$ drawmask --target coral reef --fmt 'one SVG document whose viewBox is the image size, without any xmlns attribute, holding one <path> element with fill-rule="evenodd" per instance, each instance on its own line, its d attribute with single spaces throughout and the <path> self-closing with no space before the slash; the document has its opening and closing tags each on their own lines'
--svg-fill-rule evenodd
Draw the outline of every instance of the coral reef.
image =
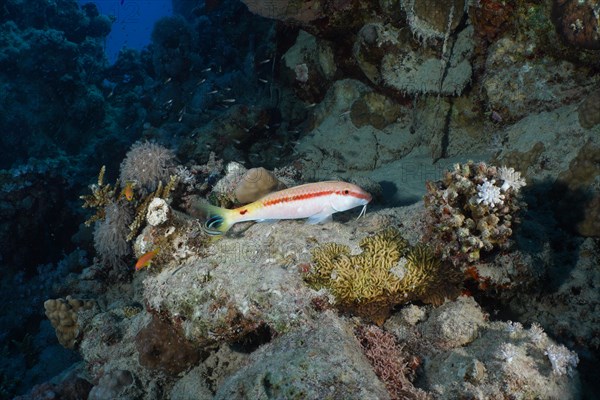
<svg viewBox="0 0 600 400">
<path fill-rule="evenodd" d="M 490 45 L 489 53 L 485 62 L 485 70 L 481 83 L 486 95 L 489 108 L 495 111 L 501 115 L 505 123 L 515 121 L 524 117 L 533 109 L 540 111 L 547 110 L 552 110 L 584 98 L 598 80 L 597 76 L 590 74 L 587 65 L 580 66 L 570 61 L 548 56 L 536 57 L 537 47 L 528 45 L 518 38 L 512 38 L 506 35 Z M 515 60 L 522 61 L 515 65 Z M 575 92 L 573 87 L 580 87 Z"/>
<path fill-rule="evenodd" d="M 77 374 L 72 371 L 63 376 L 62 376 L 58 382 L 47 382 L 34 386 L 27 395 L 13 397 L 13 400 L 28 400 L 51 399 L 80 399 L 87 398 L 92 388 L 92 384 L 84 378 L 77 376 Z M 3 393 L 0 391 L 1 394 L 6 394 L 6 398 L 10 397 L 7 393 Z"/>
<path fill-rule="evenodd" d="M 394 305 L 415 300 L 441 304 L 446 297 L 456 296 L 459 279 L 452 269 L 444 266 L 426 246 L 420 245 L 411 248 L 395 229 L 387 229 L 374 236 L 363 239 L 360 244 L 363 253 L 351 256 L 349 247 L 333 243 L 328 243 L 314 249 L 312 266 L 306 277 L 307 282 L 317 289 L 324 287 L 331 291 L 341 309 L 348 309 L 379 323 L 383 322 Z"/>
<path fill-rule="evenodd" d="M 442 39 L 454 31 L 462 19 L 468 2 L 461 0 L 444 0 L 440 1 L 432 0 L 401 0 L 400 3 L 407 16 L 408 23 L 414 35 L 422 41 L 425 42 L 432 39 Z"/>
<path fill-rule="evenodd" d="M 157 21 L 153 28 L 152 35 L 153 48 L 152 57 L 153 65 L 158 78 L 164 80 L 171 78 L 178 80 L 183 80 L 187 78 L 192 64 L 192 38 L 193 34 L 191 29 L 183 17 L 179 16 L 164 17 Z"/>
<path fill-rule="evenodd" d="M 590 129 L 599 124 L 600 124 L 600 90 L 596 90 L 587 96 L 581 103 L 578 108 L 578 116 L 579 122 L 582 127 L 586 129 Z"/>
<path fill-rule="evenodd" d="M 374 371 L 381 381 L 385 384 L 391 399 L 424 399 L 428 398 L 424 391 L 415 388 L 412 383 L 410 378 L 415 376 L 415 369 L 419 366 L 412 363 L 417 362 L 418 357 L 412 357 L 412 362 L 409 363 L 410 356 L 404 353 L 393 335 L 375 326 L 361 326 L 356 329 L 356 336 L 360 343 L 363 352 L 373 367 Z"/>
<path fill-rule="evenodd" d="M 553 15 L 557 29 L 567 44 L 580 48 L 597 50 L 600 49 L 600 3 L 596 0 L 554 0 L 554 6 Z"/>
<path fill-rule="evenodd" d="M 441 181 L 427 183 L 427 193 L 424 199 L 427 212 L 426 221 L 429 230 L 426 234 L 426 239 L 445 260 L 450 260 L 455 266 L 465 262 L 478 261 L 482 255 L 496 249 L 503 249 L 509 246 L 514 222 L 518 222 L 517 212 L 525 206 L 519 198 L 519 189 L 526 184 L 518 172 L 511 168 L 489 166 L 482 162 L 476 164 L 472 161 L 464 164 L 456 164 L 452 171 L 447 171 Z"/>
<path fill-rule="evenodd" d="M 458 398 L 462 396 L 479 396 L 485 398 L 523 397 L 544 398 L 555 397 L 569 399 L 581 398 L 579 375 L 570 368 L 577 364 L 576 354 L 553 341 L 535 323 L 527 330 L 518 322 L 490 322 L 475 301 L 469 297 L 462 297 L 429 312 L 414 306 L 389 320 L 384 327 L 404 343 L 403 351 L 421 353 L 424 349 L 427 353 L 423 362 L 423 380 L 417 379 L 416 384 L 431 392 L 435 398 Z"/>
<path fill-rule="evenodd" d="M 47 300 L 44 304 L 45 314 L 51 322 L 56 331 L 56 335 L 60 344 L 67 348 L 74 348 L 78 340 L 81 333 L 78 321 L 78 312 L 94 308 L 95 302 L 91 300 L 83 300 L 73 299 L 70 295 L 65 298 L 53 299 Z"/>
<path fill-rule="evenodd" d="M 384 385 L 376 376 L 352 332 L 352 328 L 348 323 L 329 312 L 324 313 L 316 320 L 286 335 L 280 337 L 251 354 L 248 364 L 229 377 L 218 389 L 214 399 L 229 399 L 243 397 L 245 393 L 251 393 L 254 398 L 301 398 L 386 399 L 390 397 Z M 337 349 L 346 349 L 342 353 Z"/>
<path fill-rule="evenodd" d="M 301 99 L 309 103 L 316 103 L 322 101 L 338 69 L 334 59 L 333 46 L 331 42 L 317 38 L 301 30 L 298 35 L 296 42 L 282 57 L 283 64 L 289 80 L 297 96 Z"/>
<path fill-rule="evenodd" d="M 598 112 L 598 1 L 393 0 L 241 1 L 173 2 L 186 15 L 165 17 L 156 24 L 149 47 L 122 50 L 115 65 L 107 66 L 103 43 L 114 21 L 91 4 L 81 6 L 74 0 L 6 0 L 0 10 L 0 153 L 0 203 L 0 260 L 3 270 L 0 292 L 6 307 L 0 311 L 0 396 L 9 398 L 33 388 L 30 398 L 150 399 L 237 398 L 594 398 L 598 358 L 599 251 L 600 202 Z M 188 215 L 200 199 L 226 206 L 252 201 L 270 191 L 303 183 L 329 179 L 354 180 L 374 194 L 368 213 L 356 221 L 352 213 L 341 214 L 335 222 L 315 226 L 292 220 L 271 224 L 249 224 L 238 236 L 211 240 L 202 229 L 202 221 Z M 93 177 L 99 161 L 105 165 L 83 204 L 97 212 L 73 235 L 85 212 L 71 203 Z M 134 256 L 153 255 L 151 266 L 133 272 Z M 522 204 L 521 191 L 530 207 L 514 235 Z M 92 309 L 74 298 L 94 298 L 99 306 Z M 39 385 L 74 363 L 70 372 Z M 579 373 L 588 391 L 580 393 Z M 121 164 L 120 179 L 110 175 Z M 125 1 L 119 12 L 136 5 Z"/>
<path fill-rule="evenodd" d="M 358 34 L 353 50 L 355 59 L 361 69 L 373 84 L 410 95 L 433 93 L 444 95 L 460 95 L 471 79 L 472 67 L 469 61 L 473 50 L 473 30 L 470 26 L 448 39 L 451 43 L 446 47 L 452 50 L 441 56 L 427 47 L 420 47 L 413 50 L 411 44 L 411 37 L 405 32 L 392 26 L 379 23 L 371 23 L 364 26 Z"/>
<path fill-rule="evenodd" d="M 142 328 L 136 337 L 136 347 L 139 354 L 139 363 L 144 367 L 153 370 L 158 370 L 170 375 L 176 375 L 185 370 L 199 361 L 199 352 L 172 326 L 168 323 L 162 321 L 157 317 L 153 317 L 146 327 Z"/>
<path fill-rule="evenodd" d="M 354 125 L 359 128 L 364 125 L 368 124 L 377 129 L 381 130 L 398 119 L 401 114 L 401 106 L 391 99 L 380 94 L 372 92 L 368 92 L 352 104 L 350 111 L 350 117 Z"/>
<path fill-rule="evenodd" d="M 113 370 L 101 377 L 97 385 L 93 387 L 89 393 L 88 400 L 106 400 L 118 398 L 123 398 L 127 395 L 131 395 L 131 393 L 126 393 L 127 390 L 135 387 L 134 382 L 134 378 L 130 372 L 125 370 Z"/>
<path fill-rule="evenodd" d="M 557 217 L 565 226 L 573 229 L 583 236 L 589 236 L 600 237 L 600 207 L 598 182 L 600 174 L 600 146 L 595 144 L 591 140 L 582 146 L 576 156 L 570 161 L 568 169 L 558 175 L 557 184 L 561 185 L 569 190 L 558 201 L 558 208 L 563 212 Z M 581 207 L 574 208 L 572 204 L 579 204 Z"/>
<path fill-rule="evenodd" d="M 515 6 L 512 2 L 492 0 L 481 0 L 469 7 L 469 18 L 474 27 L 476 35 L 488 42 L 492 42 L 506 31 L 510 29 L 513 22 L 512 18 L 514 12 Z"/>
</svg>

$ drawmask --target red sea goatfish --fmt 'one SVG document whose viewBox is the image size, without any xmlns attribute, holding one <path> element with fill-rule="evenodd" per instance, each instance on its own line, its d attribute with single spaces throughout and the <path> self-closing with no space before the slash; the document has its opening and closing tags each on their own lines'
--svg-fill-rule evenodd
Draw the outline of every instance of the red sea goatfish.
<svg viewBox="0 0 600 400">
<path fill-rule="evenodd" d="M 339 181 L 322 182 L 306 184 L 271 193 L 254 202 L 235 209 L 226 209 L 210 205 L 202 205 L 198 207 L 207 215 L 208 219 L 203 227 L 208 234 L 215 235 L 225 234 L 235 223 L 249 221 L 264 221 L 308 218 L 308 223 L 315 224 L 330 221 L 332 214 L 348 210 L 359 206 L 363 207 L 359 217 L 365 214 L 367 205 L 372 199 L 371 195 L 356 185 Z"/>
</svg>

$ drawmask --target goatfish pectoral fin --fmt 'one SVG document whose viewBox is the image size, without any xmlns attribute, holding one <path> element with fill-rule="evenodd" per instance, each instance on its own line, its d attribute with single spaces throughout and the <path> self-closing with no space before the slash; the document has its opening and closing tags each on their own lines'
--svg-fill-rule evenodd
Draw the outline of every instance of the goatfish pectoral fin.
<svg viewBox="0 0 600 400">
<path fill-rule="evenodd" d="M 232 210 L 227 209 L 211 205 L 207 203 L 203 203 L 195 206 L 206 219 L 202 227 L 205 233 L 211 236 L 217 236 L 225 234 L 235 222 L 234 217 L 235 215 Z"/>
<path fill-rule="evenodd" d="M 327 223 L 332 221 L 332 214 L 330 213 L 319 213 L 309 217 L 306 222 L 308 224 L 320 224 Z"/>
</svg>

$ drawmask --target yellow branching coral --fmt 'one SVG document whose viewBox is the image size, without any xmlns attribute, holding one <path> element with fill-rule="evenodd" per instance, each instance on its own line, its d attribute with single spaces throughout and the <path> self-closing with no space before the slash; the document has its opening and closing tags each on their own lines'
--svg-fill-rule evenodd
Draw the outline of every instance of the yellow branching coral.
<svg viewBox="0 0 600 400">
<path fill-rule="evenodd" d="M 83 195 L 79 197 L 84 201 L 83 208 L 96 208 L 96 213 L 84 223 L 86 226 L 90 226 L 96 221 L 105 219 L 105 206 L 111 202 L 115 197 L 115 188 L 119 186 L 119 182 L 117 181 L 114 187 L 109 184 L 104 184 L 103 182 L 106 167 L 103 165 L 99 172 L 97 184 L 89 185 L 92 193 L 88 195 Z"/>
<path fill-rule="evenodd" d="M 430 248 L 421 244 L 411 248 L 406 240 L 394 229 L 387 229 L 377 234 L 363 239 L 360 244 L 362 252 L 353 256 L 348 247 L 334 243 L 328 243 L 314 249 L 312 253 L 313 257 L 312 268 L 306 278 L 307 282 L 317 289 L 328 288 L 335 297 L 338 304 L 342 309 L 347 309 L 368 317 L 376 322 L 383 322 L 394 305 L 410 301 L 417 300 L 433 303 L 441 303 L 445 297 L 451 297 L 458 294 L 459 273 L 443 264 Z"/>
<path fill-rule="evenodd" d="M 172 175 L 167 185 L 163 187 L 162 181 L 159 182 L 156 190 L 142 199 L 136 209 L 134 220 L 129 227 L 130 232 L 127 236 L 126 240 L 129 241 L 136 237 L 146 218 L 146 216 L 150 202 L 155 198 L 161 198 L 166 200 L 170 197 L 171 193 L 175 188 L 178 182 L 178 178 L 176 175 Z"/>
</svg>

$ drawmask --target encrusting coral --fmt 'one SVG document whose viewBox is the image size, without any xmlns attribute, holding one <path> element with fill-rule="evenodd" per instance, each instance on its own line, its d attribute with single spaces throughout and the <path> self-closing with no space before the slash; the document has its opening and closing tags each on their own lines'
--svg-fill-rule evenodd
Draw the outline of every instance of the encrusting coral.
<svg viewBox="0 0 600 400">
<path fill-rule="evenodd" d="M 199 352 L 170 324 L 161 320 L 157 317 L 153 317 L 149 324 L 146 327 L 142 328 L 136 337 L 136 346 L 139 356 L 139 363 L 146 368 L 153 370 L 159 370 L 170 375 L 176 375 L 199 361 Z"/>
<path fill-rule="evenodd" d="M 429 229 L 425 237 L 443 259 L 449 260 L 455 265 L 479 260 L 482 252 L 505 248 L 509 246 L 513 223 L 517 222 L 516 213 L 526 205 L 518 197 L 520 188 L 526 184 L 518 172 L 511 168 L 490 166 L 482 162 L 476 164 L 471 161 L 464 164 L 455 164 L 453 171 L 446 172 L 442 180 L 435 182 L 427 182 L 427 193 L 424 198 L 426 213 L 426 222 Z"/>
<path fill-rule="evenodd" d="M 438 304 L 443 302 L 444 298 L 457 295 L 459 277 L 452 268 L 446 268 L 427 246 L 420 244 L 411 248 L 408 243 L 395 229 L 389 228 L 375 235 L 363 239 L 360 244 L 362 252 L 356 255 L 351 255 L 349 247 L 333 243 L 328 243 L 314 249 L 312 267 L 305 280 L 317 289 L 325 287 L 331 291 L 340 309 L 352 311 L 379 323 L 383 322 L 394 305 L 415 300 Z"/>
</svg>

